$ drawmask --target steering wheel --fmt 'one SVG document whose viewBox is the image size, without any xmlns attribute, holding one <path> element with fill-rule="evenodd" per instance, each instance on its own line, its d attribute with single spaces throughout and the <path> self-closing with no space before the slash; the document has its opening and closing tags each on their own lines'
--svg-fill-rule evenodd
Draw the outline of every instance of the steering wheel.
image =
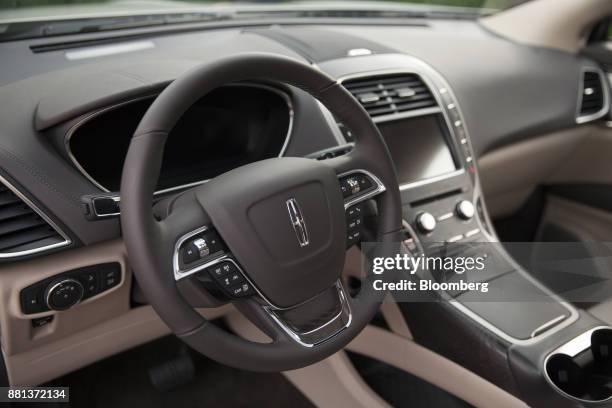
<svg viewBox="0 0 612 408">
<path fill-rule="evenodd" d="M 400 195 L 395 172 L 387 147 L 367 113 L 347 90 L 326 74 L 297 60 L 272 54 L 250 53 L 227 57 L 195 68 L 174 81 L 157 97 L 142 119 L 131 141 L 123 169 L 121 185 L 121 224 L 128 255 L 137 280 L 150 304 L 172 331 L 195 350 L 223 364 L 253 371 L 282 371 L 300 368 L 319 361 L 340 350 L 364 328 L 376 313 L 385 294 L 365 284 L 355 297 L 348 294 L 341 280 L 347 241 L 346 212 L 365 199 L 375 199 L 378 213 L 377 242 L 397 242 L 401 223 Z M 246 80 L 271 81 L 299 87 L 320 101 L 356 135 L 355 147 L 349 154 L 324 161 L 290 157 L 267 159 L 234 169 L 180 195 L 161 210 L 154 210 L 153 197 L 160 171 L 165 142 L 169 133 L 186 110 L 207 93 L 220 86 Z M 249 319 L 272 339 L 268 344 L 249 341 L 212 324 L 199 314 L 183 296 L 179 285 L 188 279 L 202 286 L 206 295 L 231 301 Z M 201 255 L 216 250 L 216 255 L 205 257 L 205 263 L 186 264 L 182 256 L 183 246 L 199 237 L 203 240 L 196 243 Z"/>
</svg>

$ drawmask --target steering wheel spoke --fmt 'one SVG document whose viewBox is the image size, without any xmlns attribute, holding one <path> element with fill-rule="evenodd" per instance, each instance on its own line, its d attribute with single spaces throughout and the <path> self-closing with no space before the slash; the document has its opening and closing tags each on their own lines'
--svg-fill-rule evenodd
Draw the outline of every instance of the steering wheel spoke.
<svg viewBox="0 0 612 408">
<path fill-rule="evenodd" d="M 303 347 L 313 347 L 331 338 L 349 327 L 353 318 L 350 302 L 350 298 L 346 292 L 340 278 L 332 287 L 309 300 L 293 307 L 281 309 L 268 304 L 256 302 L 241 302 L 235 305 L 246 317 L 275 341 L 287 341 L 296 343 Z"/>
</svg>

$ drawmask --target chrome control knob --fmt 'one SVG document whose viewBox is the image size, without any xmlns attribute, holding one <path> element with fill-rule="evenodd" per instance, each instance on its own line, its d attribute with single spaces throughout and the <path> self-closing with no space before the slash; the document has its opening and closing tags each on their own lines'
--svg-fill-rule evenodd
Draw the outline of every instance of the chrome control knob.
<svg viewBox="0 0 612 408">
<path fill-rule="evenodd" d="M 58 311 L 67 309 L 77 304 L 82 300 L 84 293 L 84 287 L 78 280 L 69 278 L 60 279 L 51 283 L 45 291 L 44 299 L 49 309 Z"/>
<path fill-rule="evenodd" d="M 467 200 L 461 200 L 456 206 L 456 212 L 459 218 L 460 218 L 464 220 L 468 220 L 470 219 L 474 216 L 475 212 L 475 208 L 473 204 L 469 201 Z"/>
<path fill-rule="evenodd" d="M 427 212 L 423 212 L 418 214 L 415 220 L 415 223 L 418 230 L 423 233 L 428 233 L 432 232 L 435 228 L 437 224 L 435 217 L 431 213 Z"/>
</svg>

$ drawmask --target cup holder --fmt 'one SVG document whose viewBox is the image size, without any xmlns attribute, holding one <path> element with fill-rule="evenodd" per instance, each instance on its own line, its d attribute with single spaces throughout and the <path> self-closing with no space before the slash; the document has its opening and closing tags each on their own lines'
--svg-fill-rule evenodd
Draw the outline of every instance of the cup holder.
<svg viewBox="0 0 612 408">
<path fill-rule="evenodd" d="M 571 398 L 586 402 L 598 403 L 612 399 L 612 328 L 604 327 L 599 327 L 586 332 L 552 352 L 545 360 L 545 369 L 546 377 L 556 390 Z"/>
</svg>

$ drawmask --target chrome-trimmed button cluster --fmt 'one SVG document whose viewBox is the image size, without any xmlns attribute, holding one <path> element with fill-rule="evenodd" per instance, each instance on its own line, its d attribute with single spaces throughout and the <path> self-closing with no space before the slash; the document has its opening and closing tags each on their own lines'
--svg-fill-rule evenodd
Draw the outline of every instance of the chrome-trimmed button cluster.
<svg viewBox="0 0 612 408">
<path fill-rule="evenodd" d="M 235 261 L 230 258 L 226 258 L 206 268 L 208 274 L 227 296 L 234 298 L 240 298 L 256 294 L 256 292 L 253 285 L 245 276 Z"/>
<path fill-rule="evenodd" d="M 371 198 L 387 190 L 386 189 L 383 183 L 378 178 L 368 171 L 360 169 L 356 169 L 341 174 L 338 176 L 340 187 L 344 200 L 344 207 L 346 209 L 356 204 Z"/>
<path fill-rule="evenodd" d="M 362 216 L 363 208 L 359 203 L 372 198 L 377 195 L 387 190 L 380 180 L 370 172 L 363 170 L 354 170 L 342 174 L 338 176 L 342 194 L 345 201 L 345 209 L 347 229 L 347 248 L 362 241 L 362 226 L 363 220 Z"/>
</svg>

